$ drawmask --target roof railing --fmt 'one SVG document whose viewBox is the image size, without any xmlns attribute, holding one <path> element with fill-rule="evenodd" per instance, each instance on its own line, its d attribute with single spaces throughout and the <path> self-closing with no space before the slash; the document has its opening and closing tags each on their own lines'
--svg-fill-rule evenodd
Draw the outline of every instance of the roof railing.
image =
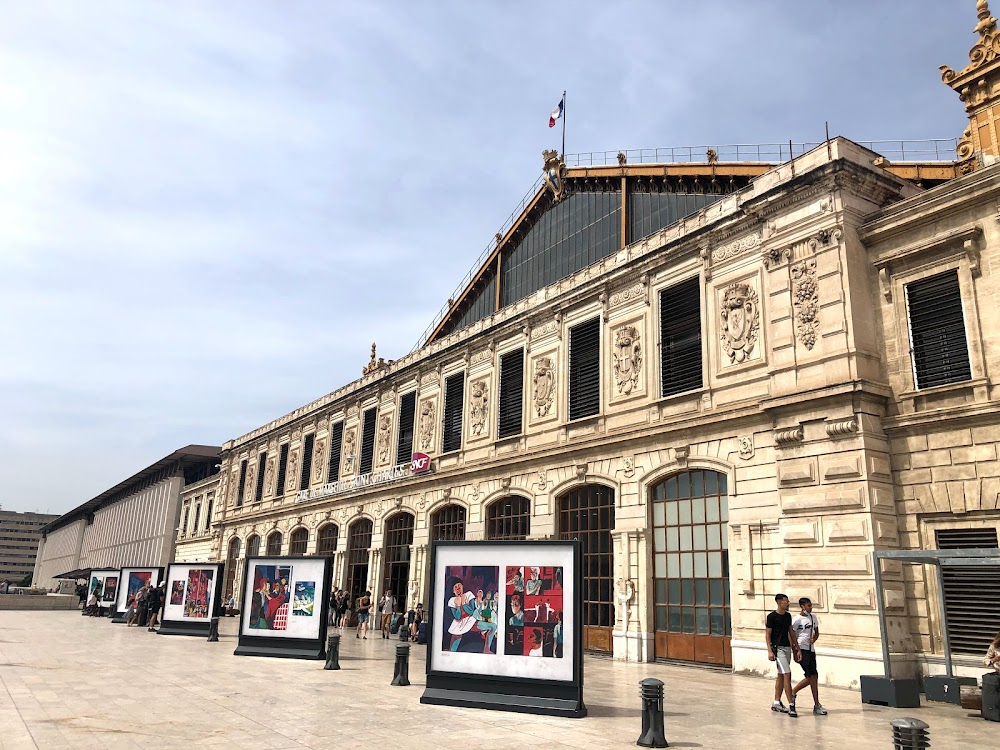
<svg viewBox="0 0 1000 750">
<path fill-rule="evenodd" d="M 709 145 L 624 150 L 626 162 L 630 164 L 665 164 L 706 163 L 709 148 L 714 149 L 719 162 L 753 162 L 767 164 L 780 164 L 802 155 L 822 145 L 824 141 L 793 143 Z M 854 142 L 895 162 L 954 162 L 958 142 L 958 138 L 943 139 L 897 140 L 862 140 Z M 614 165 L 618 164 L 618 151 L 584 152 L 565 155 L 565 165 L 569 168 Z M 456 301 L 497 246 L 495 237 L 486 247 L 457 286 L 450 299 Z M 534 198 L 544 181 L 540 175 L 524 197 L 503 223 L 498 233 L 501 238 L 506 234 L 526 207 Z M 421 335 L 411 354 L 425 345 L 433 332 L 448 313 L 452 306 L 446 303 Z"/>
</svg>

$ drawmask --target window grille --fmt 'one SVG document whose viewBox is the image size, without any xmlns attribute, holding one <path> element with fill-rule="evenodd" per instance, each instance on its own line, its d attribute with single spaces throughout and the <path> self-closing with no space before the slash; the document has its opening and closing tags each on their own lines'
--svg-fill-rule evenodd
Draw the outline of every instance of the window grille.
<svg viewBox="0 0 1000 750">
<path fill-rule="evenodd" d="M 663 397 L 701 388 L 703 383 L 702 364 L 700 279 L 695 277 L 660 292 L 660 325 L 661 393 Z"/>
<path fill-rule="evenodd" d="M 289 449 L 289 443 L 281 444 L 279 455 L 279 464 L 274 496 L 279 497 L 283 496 L 285 492 L 285 487 Z"/>
<path fill-rule="evenodd" d="M 254 502 L 262 502 L 263 496 L 266 470 L 267 452 L 264 451 L 259 454 L 257 465 L 257 472 Z"/>
<path fill-rule="evenodd" d="M 303 449 L 302 468 L 299 483 L 299 489 L 302 490 L 308 489 L 310 483 L 313 455 L 315 440 L 315 433 L 311 433 L 305 436 Z"/>
<path fill-rule="evenodd" d="M 530 502 L 527 498 L 515 495 L 502 498 L 491 504 L 487 510 L 487 524 L 486 539 L 491 540 L 525 540 L 530 532 Z"/>
<path fill-rule="evenodd" d="M 465 373 L 461 372 L 447 378 L 445 386 L 445 400 L 443 412 L 443 425 L 442 452 L 446 453 L 460 449 L 462 444 L 462 429 Z"/>
<path fill-rule="evenodd" d="M 303 556 L 306 554 L 308 539 L 308 529 L 301 528 L 293 532 L 290 537 L 289 555 L 294 556 Z"/>
<path fill-rule="evenodd" d="M 594 318 L 570 329 L 569 336 L 569 420 L 574 420 L 598 414 L 600 410 L 600 318 Z"/>
<path fill-rule="evenodd" d="M 377 408 L 373 407 L 365 411 L 363 415 L 363 423 L 359 469 L 359 474 L 365 474 L 371 472 L 373 464 L 376 424 Z"/>
<path fill-rule="evenodd" d="M 946 566 L 942 568 L 944 607 L 952 653 L 980 656 L 984 654 L 992 638 L 1000 629 L 1000 553 L 998 553 L 998 564 L 994 566 Z M 998 536 L 996 527 L 983 526 L 978 528 L 940 529 L 936 531 L 937 548 L 942 549 L 998 549 Z"/>
<path fill-rule="evenodd" d="M 248 460 L 245 459 L 241 461 L 239 475 L 239 483 L 237 491 L 236 507 L 241 507 L 243 504 L 245 493 L 245 488 L 248 465 Z"/>
<path fill-rule="evenodd" d="M 402 464 L 410 461 L 412 456 L 415 410 L 416 391 L 412 391 L 401 396 L 398 426 L 397 444 L 396 465 Z"/>
<path fill-rule="evenodd" d="M 524 349 L 520 348 L 500 356 L 500 377 L 498 419 L 498 436 L 500 439 L 521 434 L 523 427 L 523 401 Z"/>
<path fill-rule="evenodd" d="M 331 483 L 339 480 L 341 460 L 344 425 L 343 421 L 339 421 L 331 427 L 330 446 L 330 451 L 328 469 L 327 482 Z"/>
<path fill-rule="evenodd" d="M 329 555 L 336 551 L 339 534 L 339 528 L 334 524 L 327 524 L 319 529 L 317 540 L 317 553 L 321 555 Z"/>
<path fill-rule="evenodd" d="M 277 532 L 277 531 L 268 536 L 266 551 L 267 556 L 281 556 L 282 536 L 281 532 Z"/>
<path fill-rule="evenodd" d="M 461 505 L 448 505 L 434 513 L 431 520 L 431 541 L 465 541 L 466 509 Z"/>
<path fill-rule="evenodd" d="M 965 329 L 961 295 L 957 271 L 954 270 L 906 285 L 906 299 L 909 316 L 911 350 L 916 387 L 921 389 L 972 379 Z"/>
</svg>

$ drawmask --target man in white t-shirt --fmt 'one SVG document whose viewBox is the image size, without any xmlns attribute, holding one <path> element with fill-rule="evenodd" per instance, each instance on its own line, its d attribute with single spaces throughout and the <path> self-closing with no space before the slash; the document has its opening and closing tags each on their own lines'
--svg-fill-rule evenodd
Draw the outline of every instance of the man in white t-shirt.
<svg viewBox="0 0 1000 750">
<path fill-rule="evenodd" d="M 812 614 L 812 604 L 810 598 L 803 597 L 798 600 L 801 611 L 792 621 L 792 630 L 796 635 L 802 659 L 800 663 L 804 672 L 804 678 L 793 688 L 791 705 L 794 709 L 796 694 L 807 687 L 811 688 L 814 703 L 813 714 L 818 715 L 827 715 L 826 709 L 820 704 L 818 694 L 818 672 L 814 645 L 819 636 L 819 625 L 818 618 Z"/>
</svg>

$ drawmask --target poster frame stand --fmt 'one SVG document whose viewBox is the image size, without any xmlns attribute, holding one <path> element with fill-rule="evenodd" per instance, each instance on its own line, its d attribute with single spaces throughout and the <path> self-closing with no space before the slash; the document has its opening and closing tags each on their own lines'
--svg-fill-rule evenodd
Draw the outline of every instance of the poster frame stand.
<svg viewBox="0 0 1000 750">
<path fill-rule="evenodd" d="M 122 566 L 119 570 L 119 593 L 122 589 L 123 573 L 126 570 L 143 570 L 158 571 L 157 585 L 164 580 L 164 567 L 160 566 Z M 118 595 L 112 606 L 111 622 L 117 624 L 121 624 L 126 622 L 125 615 L 127 611 L 127 592 L 126 594 L 125 601 L 126 607 L 121 610 L 117 610 Z"/>
<path fill-rule="evenodd" d="M 326 641 L 329 619 L 329 593 L 332 581 L 332 558 L 324 555 L 308 556 L 278 556 L 258 555 L 244 560 L 244 567 L 240 605 L 238 645 L 233 654 L 239 656 L 254 656 L 319 660 L 326 660 Z M 320 628 L 318 639 L 262 637 L 243 635 L 243 621 L 250 616 L 250 608 L 245 596 L 251 561 L 277 559 L 293 564 L 297 561 L 324 561 L 322 593 L 317 592 L 316 596 L 321 597 Z"/>
<path fill-rule="evenodd" d="M 161 621 L 159 635 L 180 635 L 208 637 L 211 626 L 211 619 L 220 615 L 224 585 L 225 563 L 209 563 L 172 562 L 168 566 L 164 580 L 169 584 L 165 588 L 165 596 L 169 596 L 170 592 L 169 587 L 171 569 L 177 566 L 200 566 L 205 568 L 214 567 L 216 571 L 216 578 L 212 610 L 203 622 L 197 622 L 186 620 L 167 619 L 165 615 L 166 611 L 166 604 L 164 604 L 164 617 Z"/>
<path fill-rule="evenodd" d="M 571 718 L 583 718 L 588 714 L 583 699 L 583 578 L 581 545 L 578 540 L 535 540 L 505 541 L 438 541 L 432 543 L 429 582 L 432 617 L 437 616 L 434 594 L 437 590 L 436 572 L 438 550 L 447 547 L 508 546 L 544 548 L 558 546 L 572 546 L 574 567 L 573 631 L 574 635 L 573 678 L 570 682 L 518 677 L 473 675 L 466 677 L 432 669 L 432 649 L 436 646 L 429 632 L 426 660 L 426 688 L 420 699 L 421 704 L 456 706 Z"/>
</svg>

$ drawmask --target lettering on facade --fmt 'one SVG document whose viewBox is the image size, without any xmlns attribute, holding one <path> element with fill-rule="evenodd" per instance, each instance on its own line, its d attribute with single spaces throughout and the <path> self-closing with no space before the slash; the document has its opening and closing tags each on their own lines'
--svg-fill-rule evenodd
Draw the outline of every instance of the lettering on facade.
<svg viewBox="0 0 1000 750">
<path fill-rule="evenodd" d="M 425 453 L 413 453 L 411 461 L 383 470 L 366 473 L 353 478 L 335 481 L 317 488 L 298 491 L 295 502 L 302 502 L 331 496 L 354 490 L 386 484 L 429 472 L 431 468 L 430 459 Z"/>
</svg>

